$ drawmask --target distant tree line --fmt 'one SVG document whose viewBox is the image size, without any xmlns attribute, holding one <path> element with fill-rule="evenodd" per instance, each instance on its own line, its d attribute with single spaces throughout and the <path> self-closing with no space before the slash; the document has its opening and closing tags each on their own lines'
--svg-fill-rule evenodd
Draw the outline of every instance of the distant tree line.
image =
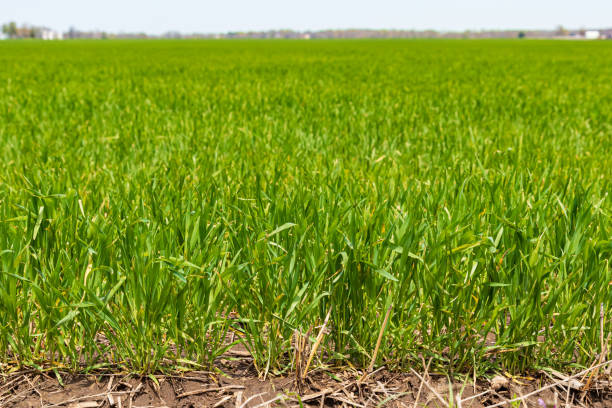
<svg viewBox="0 0 612 408">
<path fill-rule="evenodd" d="M 42 27 L 31 26 L 27 25 L 17 26 L 16 22 L 9 22 L 2 25 L 2 32 L 10 38 L 36 38 L 40 37 L 43 29 Z"/>
<path fill-rule="evenodd" d="M 109 33 L 101 31 L 81 31 L 71 27 L 67 32 L 50 38 L 85 39 L 157 39 L 161 38 L 170 39 L 323 39 L 412 38 L 469 38 L 473 39 L 486 38 L 545 38 L 574 37 L 579 38 L 584 36 L 586 30 L 569 30 L 559 25 L 555 30 L 489 30 L 454 32 L 447 32 L 432 30 L 391 30 L 355 29 L 308 31 L 278 30 L 239 32 L 232 32 L 216 34 L 204 34 L 196 33 L 186 34 L 175 31 L 159 35 L 151 35 L 144 33 Z M 44 33 L 56 32 L 47 28 L 27 25 L 18 26 L 14 21 L 2 25 L 2 32 L 9 38 L 45 38 Z M 612 38 L 612 29 L 600 30 L 601 38 Z"/>
</svg>

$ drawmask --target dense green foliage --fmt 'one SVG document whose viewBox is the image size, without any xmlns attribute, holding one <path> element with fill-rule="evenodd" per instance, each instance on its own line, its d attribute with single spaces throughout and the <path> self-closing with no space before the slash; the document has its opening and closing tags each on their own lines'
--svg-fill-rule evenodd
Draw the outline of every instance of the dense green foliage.
<svg viewBox="0 0 612 408">
<path fill-rule="evenodd" d="M 502 368 L 517 372 L 541 366 L 589 365 L 600 350 L 600 308 L 603 303 L 608 333 L 612 294 L 612 197 L 612 42 L 431 41 L 153 42 L 0 42 L 0 362 L 1 366 L 52 366 L 78 370 L 116 366 L 143 372 L 209 365 L 224 350 L 227 331 L 235 331 L 253 355 L 259 372 L 277 373 L 292 369 L 294 331 L 316 334 L 329 309 L 332 315 L 317 364 L 368 365 L 388 306 L 393 307 L 376 363 L 402 369 L 429 356 L 440 369 L 467 372 Z"/>
</svg>

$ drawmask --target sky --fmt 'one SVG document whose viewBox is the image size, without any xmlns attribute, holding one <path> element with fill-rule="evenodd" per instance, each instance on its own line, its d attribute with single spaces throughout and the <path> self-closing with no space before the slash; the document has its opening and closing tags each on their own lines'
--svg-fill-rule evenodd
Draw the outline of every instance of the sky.
<svg viewBox="0 0 612 408">
<path fill-rule="evenodd" d="M 553 29 L 560 25 L 571 29 L 612 27 L 612 0 L 377 0 L 135 0 L 0 0 L 0 23 L 11 21 L 49 27 L 66 32 L 72 26 L 82 30 L 99 30 L 111 32 L 144 32 L 150 34 L 159 34 L 170 31 L 179 31 L 183 33 L 221 33 L 231 31 L 240 31 L 278 29 L 309 30 L 357 28 L 384 29 L 402 29 L 454 31 L 489 29 Z"/>
</svg>

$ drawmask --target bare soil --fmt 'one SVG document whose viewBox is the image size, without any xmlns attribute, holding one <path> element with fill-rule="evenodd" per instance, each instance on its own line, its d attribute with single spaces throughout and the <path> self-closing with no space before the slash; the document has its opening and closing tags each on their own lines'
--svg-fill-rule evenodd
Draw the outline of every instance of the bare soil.
<svg viewBox="0 0 612 408">
<path fill-rule="evenodd" d="M 546 384 L 553 384 L 553 380 L 514 378 L 501 378 L 494 384 L 487 380 L 466 383 L 456 382 L 450 385 L 446 377 L 413 373 L 397 373 L 382 368 L 365 377 L 360 372 L 348 371 L 331 373 L 313 372 L 304 380 L 298 381 L 296 377 L 278 377 L 260 380 L 246 358 L 219 365 L 219 372 L 194 371 L 175 376 L 140 377 L 107 373 L 90 376 L 61 374 L 62 386 L 54 374 L 33 372 L 21 372 L 0 378 L 0 408 L 75 408 L 114 407 L 118 408 L 167 407 L 227 407 L 297 407 L 301 405 L 307 407 L 445 407 L 452 398 L 451 406 L 472 407 L 487 407 L 532 393 Z M 612 382 L 600 379 L 587 391 L 567 387 L 567 381 L 507 406 L 520 407 L 537 407 L 539 398 L 550 406 L 565 407 L 612 407 Z M 462 403 L 456 403 L 458 394 Z"/>
<path fill-rule="evenodd" d="M 444 407 L 475 408 L 497 406 L 517 408 L 536 407 L 543 408 L 542 403 L 549 407 L 612 407 L 612 376 L 608 364 L 590 367 L 588 375 L 598 373 L 597 377 L 585 375 L 563 380 L 544 373 L 521 377 L 497 376 L 492 379 L 478 379 L 449 381 L 448 377 L 429 373 L 426 367 L 416 367 L 408 372 L 395 372 L 382 367 L 369 373 L 352 370 L 337 370 L 333 371 L 311 370 L 305 378 L 299 378 L 294 374 L 282 377 L 260 378 L 246 349 L 238 344 L 216 363 L 215 371 L 193 371 L 172 375 L 139 376 L 117 372 L 107 372 L 83 375 L 26 370 L 5 375 L 0 372 L 0 408 L 175 408 L 218 407 L 227 408 L 302 407 Z"/>
</svg>

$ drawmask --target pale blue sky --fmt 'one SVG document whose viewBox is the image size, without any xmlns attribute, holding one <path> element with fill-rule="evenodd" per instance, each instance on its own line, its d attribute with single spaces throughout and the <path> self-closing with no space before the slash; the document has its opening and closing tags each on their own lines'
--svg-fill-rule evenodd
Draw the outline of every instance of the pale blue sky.
<svg viewBox="0 0 612 408">
<path fill-rule="evenodd" d="M 67 30 L 71 25 L 81 29 L 96 29 L 109 31 L 144 32 L 155 34 L 175 30 L 187 33 L 192 32 L 210 33 L 217 32 L 276 29 L 314 30 L 330 28 L 376 28 L 457 30 L 553 28 L 560 24 L 570 28 L 600 28 L 612 26 L 612 0 L 407 0 L 301 0 L 170 0 L 0 0 L 0 22 L 13 21 L 38 25 L 45 25 L 58 30 Z"/>
</svg>

